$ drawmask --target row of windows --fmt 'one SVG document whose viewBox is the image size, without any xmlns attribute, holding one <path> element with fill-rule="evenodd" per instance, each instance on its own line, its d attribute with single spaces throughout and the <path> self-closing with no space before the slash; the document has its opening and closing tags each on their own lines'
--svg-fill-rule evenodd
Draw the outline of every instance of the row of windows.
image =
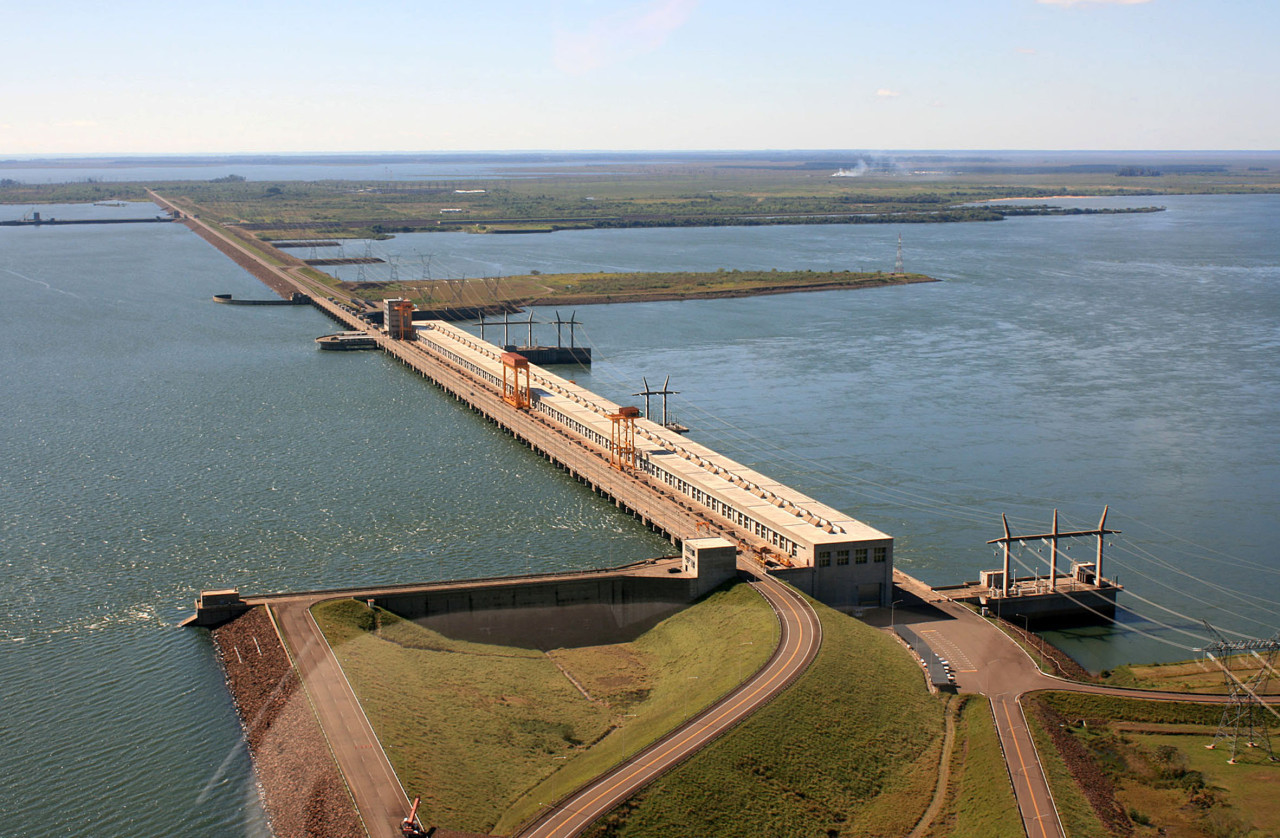
<svg viewBox="0 0 1280 838">
<path fill-rule="evenodd" d="M 713 494 L 693 485 L 660 467 L 646 456 L 641 456 L 640 465 L 643 470 L 700 504 L 776 547 L 785 554 L 797 556 L 799 545 L 759 521 L 726 503 Z M 606 449 L 612 445 L 611 439 L 593 428 L 553 407 L 544 400 L 537 400 L 534 407 L 578 435 Z M 501 381 L 496 375 L 433 341 L 426 341 L 435 351 L 490 383 L 496 390 L 501 388 Z M 871 548 L 871 560 L 881 564 L 887 560 L 887 549 L 884 545 Z M 854 564 L 867 564 L 869 548 L 859 547 L 852 550 Z M 816 556 L 818 567 L 831 566 L 831 550 L 819 550 Z M 835 557 L 836 565 L 848 565 L 850 561 L 850 549 L 837 549 Z M 477 343 L 461 340 L 472 349 L 486 355 L 493 355 Z"/>
<path fill-rule="evenodd" d="M 748 530 L 757 537 L 765 540 L 784 553 L 794 556 L 798 554 L 798 545 L 767 526 L 700 488 L 695 486 L 663 469 L 645 456 L 641 461 L 641 469 L 718 514 L 722 515 L 735 524 Z"/>
<path fill-rule="evenodd" d="M 467 370 L 487 381 L 496 388 L 501 388 L 501 380 L 494 374 L 435 342 L 430 340 L 424 340 L 434 351 Z"/>
<path fill-rule="evenodd" d="M 887 546 L 876 546 L 871 549 L 872 560 L 876 563 L 883 563 L 887 561 Z M 862 547 L 853 548 L 853 559 L 855 564 L 866 564 L 868 560 L 868 548 Z M 832 558 L 830 550 L 819 550 L 817 554 L 817 563 L 819 567 L 830 567 Z M 836 565 L 848 565 L 850 558 L 850 549 L 836 549 L 835 554 Z"/>
<path fill-rule="evenodd" d="M 596 444 L 607 449 L 612 444 L 610 439 L 593 429 L 553 407 L 544 400 L 539 400 L 536 406 L 539 411 L 544 413 L 556 421 L 572 430 L 580 436 L 590 440 Z"/>
</svg>

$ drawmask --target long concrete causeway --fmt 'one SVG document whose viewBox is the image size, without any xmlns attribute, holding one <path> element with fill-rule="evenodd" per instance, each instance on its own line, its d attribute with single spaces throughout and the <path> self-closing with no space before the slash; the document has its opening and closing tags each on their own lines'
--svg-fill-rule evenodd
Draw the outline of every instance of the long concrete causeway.
<svg viewBox="0 0 1280 838">
<path fill-rule="evenodd" d="M 740 569 L 754 578 L 753 586 L 770 602 L 782 626 L 780 646 L 764 668 L 735 691 L 657 743 L 548 810 L 519 834 L 541 838 L 568 838 L 758 708 L 799 677 L 818 651 L 822 633 L 816 614 L 794 590 L 773 577 L 804 584 L 786 555 L 798 553 L 786 534 L 799 525 L 771 508 L 753 518 L 688 501 L 688 485 L 611 465 L 607 440 L 595 445 L 535 410 L 513 408 L 494 384 L 492 368 L 476 363 L 477 355 L 439 351 L 447 343 L 471 343 L 479 355 L 493 354 L 491 347 L 452 327 L 440 326 L 441 341 L 396 340 L 369 325 L 350 308 L 329 298 L 333 290 L 307 277 L 297 265 L 277 266 L 234 236 L 188 215 L 182 222 L 286 298 L 296 290 L 345 328 L 367 333 L 379 347 L 642 520 L 679 543 L 708 534 L 724 535 L 757 560 L 741 559 Z M 956 674 L 959 689 L 988 696 L 1027 835 L 1033 838 L 1060 838 L 1064 833 L 1023 713 L 1020 697 L 1037 689 L 1071 689 L 1141 698 L 1221 702 L 1224 698 L 1102 688 L 1044 676 L 1014 642 L 988 622 L 916 579 L 892 569 L 894 592 L 908 591 L 925 603 L 914 617 L 898 612 L 961 665 Z M 376 597 L 416 590 L 415 585 L 373 590 L 326 591 L 248 599 L 250 603 L 269 605 L 371 838 L 396 838 L 409 801 L 337 662 L 310 615 L 310 605 L 336 596 Z M 734 485 L 832 536 L 830 546 L 872 544 L 887 537 L 772 482 L 764 486 L 752 472 L 747 480 L 731 474 Z M 725 471 L 689 443 L 691 469 Z M 848 562 L 849 552 L 813 552 L 811 568 L 825 561 Z M 593 397 L 585 389 L 572 392 L 557 379 L 543 382 L 576 401 Z M 169 210 L 180 209 L 152 191 L 153 200 Z M 764 557 L 779 557 L 766 574 Z M 466 584 L 511 584 L 510 579 Z M 856 562 L 867 562 L 867 553 L 855 554 Z M 875 599 L 888 605 L 885 589 Z M 856 578 L 851 595 L 860 597 Z"/>
</svg>

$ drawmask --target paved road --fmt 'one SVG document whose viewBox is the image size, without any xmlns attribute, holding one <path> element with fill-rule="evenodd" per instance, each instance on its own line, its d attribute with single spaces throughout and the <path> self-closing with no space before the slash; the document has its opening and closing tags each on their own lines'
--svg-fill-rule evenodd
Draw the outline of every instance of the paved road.
<svg viewBox="0 0 1280 838">
<path fill-rule="evenodd" d="M 519 835 L 541 838 L 566 838 L 577 834 L 604 813 L 768 702 L 806 669 L 821 646 L 821 628 L 816 615 L 802 597 L 775 579 L 764 577 L 750 583 L 771 603 L 781 626 L 779 646 L 764 667 L 738 689 L 655 744 L 548 811 Z M 341 668 L 311 615 L 310 605 L 333 594 L 313 593 L 292 597 L 269 597 L 269 604 L 336 760 L 347 783 L 370 838 L 399 838 L 398 823 L 409 808 L 409 801 Z"/>
<path fill-rule="evenodd" d="M 777 695 L 806 669 L 818 652 L 821 642 L 821 626 L 811 607 L 791 589 L 771 578 L 762 578 L 751 583 L 770 602 L 781 623 L 780 643 L 772 658 L 760 672 L 720 702 L 692 719 L 674 732 L 561 802 L 517 834 L 521 838 L 570 838 L 577 835 L 597 819 L 661 775 L 715 739 Z"/>
<path fill-rule="evenodd" d="M 1148 700 L 1196 701 L 1202 703 L 1226 703 L 1227 696 L 1138 690 L 1075 682 L 1044 674 L 1020 646 L 999 629 L 970 610 L 922 588 L 911 591 L 929 600 L 927 606 L 897 610 L 898 622 L 907 623 L 939 653 L 951 663 L 960 691 L 986 695 L 991 701 L 994 719 L 1028 838 L 1063 838 L 1064 833 L 1035 747 L 1028 732 L 1021 697 L 1038 690 L 1065 690 Z"/>
<path fill-rule="evenodd" d="M 940 655 L 949 661 L 955 674 L 957 686 L 961 691 L 986 695 L 990 699 L 997 730 L 1024 825 L 1029 838 L 1065 838 L 1038 754 L 1028 731 L 1020 697 L 1030 691 L 1060 686 L 1061 682 L 1043 675 L 1021 648 L 1003 633 L 968 609 L 930 594 L 933 601 L 928 607 L 898 610 L 899 622 L 907 622 Z"/>
<path fill-rule="evenodd" d="M 370 838 L 400 838 L 398 825 L 409 809 L 409 801 L 345 676 L 309 611 L 315 597 L 273 601 L 271 607 L 331 749 L 350 790 Z"/>
</svg>

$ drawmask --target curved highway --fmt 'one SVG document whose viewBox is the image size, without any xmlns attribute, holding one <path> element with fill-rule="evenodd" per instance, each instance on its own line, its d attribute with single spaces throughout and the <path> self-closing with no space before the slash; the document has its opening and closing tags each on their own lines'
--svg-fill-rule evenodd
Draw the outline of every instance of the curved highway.
<svg viewBox="0 0 1280 838">
<path fill-rule="evenodd" d="M 771 605 L 780 623 L 779 644 L 770 659 L 756 674 L 724 698 L 648 748 L 559 803 L 517 834 L 522 837 L 567 838 L 578 834 L 600 816 L 716 738 L 777 695 L 803 673 L 819 651 L 822 634 L 817 615 L 800 594 L 772 577 L 757 578 L 750 583 Z M 341 668 L 310 613 L 312 604 L 333 596 L 333 592 L 269 597 L 270 608 L 361 817 L 371 838 L 399 838 L 398 823 L 408 808 L 408 799 Z"/>
<path fill-rule="evenodd" d="M 773 656 L 757 674 L 723 699 L 629 760 L 558 803 L 514 835 L 518 838 L 570 838 L 579 834 L 601 816 L 712 741 L 769 701 L 794 681 L 811 663 L 821 645 L 821 626 L 816 614 L 806 601 L 791 588 L 770 577 L 758 578 L 750 584 L 769 601 L 780 621 L 781 633 L 779 645 Z"/>
</svg>

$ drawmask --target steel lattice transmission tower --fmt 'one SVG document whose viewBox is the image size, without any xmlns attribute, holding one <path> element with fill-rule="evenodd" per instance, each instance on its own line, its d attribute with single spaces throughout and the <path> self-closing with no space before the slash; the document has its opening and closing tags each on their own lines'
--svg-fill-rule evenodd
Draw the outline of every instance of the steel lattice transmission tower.
<svg viewBox="0 0 1280 838">
<path fill-rule="evenodd" d="M 899 233 L 897 241 L 897 247 L 894 273 L 900 275 L 904 273 L 902 237 Z"/>
<path fill-rule="evenodd" d="M 1263 700 L 1271 676 L 1276 673 L 1275 665 L 1280 646 L 1280 632 L 1267 640 L 1251 639 L 1228 641 L 1206 621 L 1202 621 L 1215 641 L 1198 650 L 1215 663 L 1223 672 L 1229 698 L 1213 742 L 1207 748 L 1214 749 L 1222 742 L 1230 742 L 1231 757 L 1227 762 L 1234 764 L 1243 738 L 1245 748 L 1263 747 L 1269 760 L 1274 761 L 1269 729 L 1272 722 L 1267 713 L 1280 719 L 1280 714 Z M 1232 662 L 1243 658 L 1259 665 L 1258 670 L 1243 681 L 1232 669 Z"/>
</svg>

